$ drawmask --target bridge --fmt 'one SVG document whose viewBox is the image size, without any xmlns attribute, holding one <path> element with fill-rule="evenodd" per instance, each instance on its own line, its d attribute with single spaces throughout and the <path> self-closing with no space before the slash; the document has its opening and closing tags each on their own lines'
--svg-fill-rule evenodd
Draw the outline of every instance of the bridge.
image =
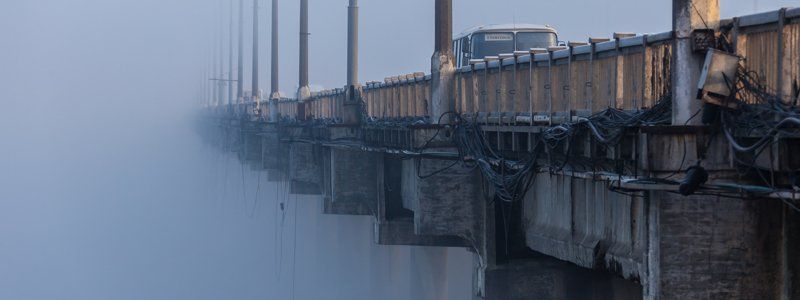
<svg viewBox="0 0 800 300">
<path fill-rule="evenodd" d="M 203 110 L 200 124 L 206 140 L 239 157 L 241 161 L 269 174 L 270 180 L 288 182 L 292 193 L 321 196 L 323 214 L 374 216 L 374 239 L 377 244 L 468 248 L 474 254 L 473 295 L 478 299 L 800 299 L 800 253 L 798 129 L 800 125 L 800 9 L 784 9 L 721 20 L 717 0 L 673 0 L 673 28 L 658 34 L 616 33 L 609 37 L 470 60 L 467 67 L 455 68 L 452 44 L 452 0 L 436 0 L 435 44 L 430 73 L 405 74 L 365 83 L 358 82 L 358 1 L 350 0 L 348 83 L 344 88 L 311 93 L 308 87 L 308 2 L 301 0 L 301 77 L 297 98 L 281 98 L 274 81 L 269 99 L 244 95 L 240 25 L 239 77 L 219 80 Z M 225 99 L 222 90 L 238 81 L 238 97 Z M 277 35 L 273 29 L 273 61 L 277 61 Z M 278 19 L 277 5 L 273 1 L 273 23 Z M 257 88 L 258 69 L 254 67 L 254 92 Z M 272 79 L 279 78 L 278 69 L 272 68 Z"/>
</svg>

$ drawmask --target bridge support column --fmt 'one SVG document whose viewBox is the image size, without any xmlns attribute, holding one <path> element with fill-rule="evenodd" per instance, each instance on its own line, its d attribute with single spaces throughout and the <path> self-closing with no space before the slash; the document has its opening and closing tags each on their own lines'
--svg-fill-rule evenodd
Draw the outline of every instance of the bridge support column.
<svg viewBox="0 0 800 300">
<path fill-rule="evenodd" d="M 468 247 L 464 240 L 455 236 L 427 235 L 420 235 L 415 233 L 414 218 L 414 212 L 403 207 L 403 197 L 402 192 L 403 184 L 402 177 L 403 163 L 401 159 L 386 155 L 381 157 L 376 165 L 376 171 L 378 198 L 378 206 L 374 232 L 376 243 L 382 245 L 432 246 L 439 247 Z"/>
<path fill-rule="evenodd" d="M 291 143 L 289 153 L 289 169 L 290 191 L 292 194 L 309 195 L 323 195 L 323 172 L 322 165 L 323 151 L 322 147 L 306 143 Z"/>
<path fill-rule="evenodd" d="M 435 0 L 435 51 L 431 60 L 431 74 L 432 78 L 431 87 L 431 102 L 428 106 L 428 113 L 431 123 L 437 123 L 441 118 L 441 123 L 445 124 L 449 123 L 449 118 L 444 114 L 453 110 L 454 99 L 455 73 L 454 56 L 452 48 L 452 0 Z"/>
<path fill-rule="evenodd" d="M 710 196 L 692 196 L 688 197 L 660 192 L 651 194 L 655 201 L 651 202 L 649 213 L 650 217 L 649 276 L 645 282 L 645 299 L 780 299 L 785 278 L 781 278 L 781 237 L 782 205 L 778 200 L 733 199 Z"/>
<path fill-rule="evenodd" d="M 377 208 L 378 192 L 377 165 L 381 163 L 379 154 L 355 150 L 336 148 L 329 148 L 325 154 L 325 190 L 324 213 L 330 214 L 353 215 L 374 215 Z"/>
<path fill-rule="evenodd" d="M 697 100 L 697 87 L 703 65 L 705 54 L 694 51 L 692 36 L 696 29 L 717 29 L 719 24 L 719 0 L 673 0 L 673 28 L 675 36 L 673 48 L 672 83 L 673 111 L 673 125 L 694 125 L 701 124 L 701 119 L 698 112 L 702 106 L 702 101 Z"/>
<path fill-rule="evenodd" d="M 288 169 L 289 154 L 288 149 L 290 145 L 280 142 L 280 135 L 277 129 L 272 126 L 260 134 L 261 138 L 263 157 L 263 166 L 267 171 L 268 174 L 267 179 L 271 182 L 278 182 L 286 180 L 286 172 Z"/>
</svg>

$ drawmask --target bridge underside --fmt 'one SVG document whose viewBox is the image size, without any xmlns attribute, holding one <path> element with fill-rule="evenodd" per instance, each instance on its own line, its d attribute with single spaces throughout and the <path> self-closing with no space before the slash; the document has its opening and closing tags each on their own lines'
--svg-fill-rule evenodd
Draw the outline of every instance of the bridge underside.
<svg viewBox="0 0 800 300">
<path fill-rule="evenodd" d="M 377 244 L 466 248 L 475 254 L 473 293 L 477 299 L 634 299 L 741 298 L 778 299 L 785 287 L 797 287 L 797 277 L 786 276 L 798 268 L 797 224 L 779 201 L 754 197 L 736 198 L 707 195 L 682 196 L 674 193 L 674 186 L 643 186 L 633 181 L 607 176 L 599 169 L 594 172 L 547 168 L 537 170 L 530 188 L 518 202 L 508 202 L 493 198 L 496 189 L 478 168 L 444 154 L 455 152 L 445 134 L 435 134 L 443 128 L 407 128 L 401 133 L 383 133 L 396 141 L 393 147 L 376 147 L 369 137 L 377 134 L 362 128 L 314 128 L 248 124 L 253 130 L 245 131 L 225 147 L 238 153 L 243 162 L 268 173 L 271 180 L 289 182 L 292 194 L 319 195 L 322 200 L 321 214 L 373 216 L 374 220 L 374 239 Z M 682 154 L 687 135 L 679 132 L 637 133 L 630 136 L 636 151 L 618 148 L 603 154 L 609 157 L 629 156 L 628 162 L 650 171 L 664 173 L 680 169 L 684 163 L 673 158 L 675 154 L 694 156 L 692 151 Z M 537 133 L 523 132 L 516 134 L 497 135 L 499 143 L 524 149 Z M 222 120 L 213 135 L 219 138 L 244 125 L 241 120 Z M 726 151 L 722 144 L 706 143 L 701 133 L 689 146 L 709 144 L 713 151 Z M 725 174 L 730 166 L 722 160 L 709 163 L 709 168 Z M 576 142 L 572 151 L 590 153 L 593 145 Z M 424 154 L 416 152 L 423 144 L 434 145 Z"/>
</svg>

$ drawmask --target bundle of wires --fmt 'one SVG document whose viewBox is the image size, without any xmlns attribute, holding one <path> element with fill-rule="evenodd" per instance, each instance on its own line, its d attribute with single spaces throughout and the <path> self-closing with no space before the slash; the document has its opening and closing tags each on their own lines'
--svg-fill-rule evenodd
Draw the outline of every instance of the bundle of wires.
<svg viewBox="0 0 800 300">
<path fill-rule="evenodd" d="M 633 111 L 626 111 L 614 108 L 610 108 L 594 114 L 587 118 L 583 118 L 576 122 L 562 124 L 551 127 L 546 130 L 543 135 L 544 140 L 550 148 L 553 148 L 561 142 L 570 138 L 576 133 L 581 130 L 589 130 L 596 141 L 606 146 L 618 144 L 627 129 L 641 126 L 668 125 L 671 121 L 671 97 L 666 96 L 649 109 Z"/>
<path fill-rule="evenodd" d="M 754 153 L 757 157 L 764 148 L 772 142 L 776 136 L 798 136 L 800 123 L 800 110 L 795 103 L 785 103 L 775 94 L 770 92 L 767 87 L 761 84 L 756 73 L 740 68 L 737 77 L 737 82 L 730 84 L 734 93 L 738 106 L 736 110 L 726 109 L 720 110 L 723 129 L 732 149 L 738 152 Z M 739 135 L 761 136 L 761 138 L 751 145 L 745 146 L 739 143 L 734 136 Z"/>
<path fill-rule="evenodd" d="M 721 129 L 727 141 L 736 161 L 743 169 L 743 174 L 756 174 L 755 179 L 760 181 L 768 187 L 762 188 L 766 191 L 775 192 L 783 191 L 779 187 L 775 177 L 776 172 L 773 162 L 769 164 L 769 170 L 764 170 L 756 164 L 757 159 L 781 137 L 800 137 L 800 112 L 795 99 L 794 103 L 786 103 L 761 82 L 757 73 L 748 70 L 740 66 L 735 79 L 729 81 L 729 87 L 733 92 L 730 100 L 736 103 L 737 109 L 721 108 L 719 112 Z M 800 212 L 800 208 L 795 200 L 780 198 L 784 203 L 796 211 Z M 755 141 L 746 145 L 740 141 L 739 136 L 755 137 Z M 747 162 L 739 154 L 745 154 L 744 157 L 749 157 Z M 793 98 L 797 99 L 797 90 Z M 793 189 L 782 189 L 787 192 Z M 798 169 L 791 172 L 797 174 Z"/>
<path fill-rule="evenodd" d="M 534 180 L 538 171 L 540 158 L 545 146 L 550 150 L 554 149 L 580 132 L 589 131 L 597 141 L 606 146 L 617 145 L 627 129 L 636 127 L 669 124 L 671 120 L 671 97 L 665 97 L 650 109 L 635 111 L 626 111 L 610 108 L 578 121 L 556 125 L 545 130 L 531 152 L 521 159 L 509 159 L 499 154 L 492 148 L 479 124 L 457 116 L 454 139 L 459 151 L 459 157 L 466 158 L 464 162 L 480 169 L 483 175 L 493 186 L 495 193 L 496 199 L 507 202 L 515 202 L 521 199 L 528 191 Z M 570 159 L 568 151 L 564 155 L 564 165 Z M 557 154 L 549 150 L 551 156 Z"/>
<path fill-rule="evenodd" d="M 478 123 L 467 121 L 463 118 L 457 116 L 454 138 L 459 151 L 459 156 L 465 158 L 464 162 L 479 168 L 485 179 L 492 184 L 496 199 L 505 202 L 516 202 L 523 198 L 532 184 L 538 168 L 537 162 L 541 151 L 534 151 L 525 158 L 520 160 L 508 160 L 493 150 L 486 139 L 484 132 Z"/>
</svg>

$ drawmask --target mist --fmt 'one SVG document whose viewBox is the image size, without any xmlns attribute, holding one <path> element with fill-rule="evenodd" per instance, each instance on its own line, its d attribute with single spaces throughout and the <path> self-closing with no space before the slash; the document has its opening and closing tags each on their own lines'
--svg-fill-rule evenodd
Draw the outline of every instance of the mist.
<svg viewBox="0 0 800 300">
<path fill-rule="evenodd" d="M 0 3 L 0 257 L 0 299 L 468 299 L 471 292 L 472 254 L 465 250 L 378 246 L 372 242 L 372 218 L 320 215 L 320 198 L 288 195 L 285 185 L 268 182 L 266 175 L 239 163 L 233 155 L 202 143 L 192 122 L 202 100 L 203 72 L 207 68 L 216 42 L 220 15 L 227 16 L 227 1 L 220 12 L 220 1 L 156 0 L 49 0 L 33 1 L 7 0 Z M 517 22 L 551 24 L 559 30 L 561 40 L 583 40 L 590 36 L 609 36 L 613 31 L 658 32 L 670 30 L 670 1 L 578 1 L 467 0 L 454 3 L 454 33 L 479 24 Z M 430 69 L 433 35 L 433 1 L 413 0 L 405 1 L 361 1 L 361 81 Z M 311 0 L 311 83 L 320 87 L 340 87 L 345 80 L 346 1 Z M 296 87 L 298 10 L 294 1 L 281 1 L 281 90 L 290 96 Z M 724 17 L 791 5 L 797 1 L 761 0 L 757 2 L 721 0 Z M 268 70 L 268 5 L 262 2 L 262 70 Z M 267 87 L 269 77 L 262 73 L 261 87 Z"/>
</svg>

